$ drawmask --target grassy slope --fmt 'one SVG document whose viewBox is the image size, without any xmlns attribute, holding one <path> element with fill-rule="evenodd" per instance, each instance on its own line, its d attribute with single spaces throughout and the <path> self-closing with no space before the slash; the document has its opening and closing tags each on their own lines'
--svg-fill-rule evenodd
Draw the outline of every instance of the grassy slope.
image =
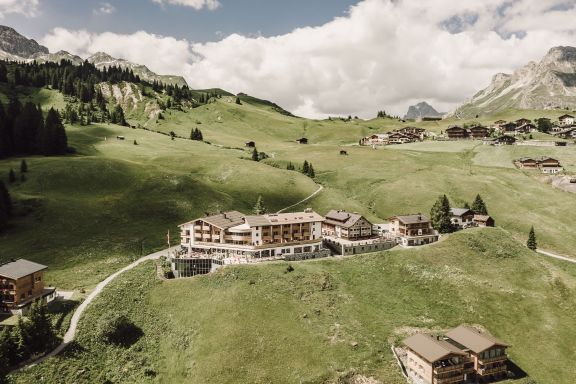
<svg viewBox="0 0 576 384">
<path fill-rule="evenodd" d="M 479 229 L 453 235 L 443 242 L 423 248 L 293 264 L 296 271 L 285 274 L 286 263 L 227 268 L 213 275 L 188 280 L 157 282 L 151 264 L 143 267 L 114 284 L 91 308 L 81 324 L 79 344 L 65 355 L 15 377 L 17 383 L 25 383 L 43 376 L 45 381 L 88 383 L 108 379 L 114 382 L 233 383 L 310 383 L 331 382 L 352 372 L 370 375 L 388 384 L 403 383 L 402 378 L 391 354 L 389 343 L 402 339 L 404 327 L 420 327 L 441 330 L 463 323 L 480 323 L 511 344 L 510 357 L 538 383 L 568 383 L 576 372 L 570 362 L 576 352 L 573 343 L 576 332 L 571 326 L 576 305 L 576 266 L 549 260 L 528 251 L 501 229 Z M 146 336 L 129 349 L 106 346 L 94 340 L 93 330 L 102 313 L 125 309 Z"/>
</svg>

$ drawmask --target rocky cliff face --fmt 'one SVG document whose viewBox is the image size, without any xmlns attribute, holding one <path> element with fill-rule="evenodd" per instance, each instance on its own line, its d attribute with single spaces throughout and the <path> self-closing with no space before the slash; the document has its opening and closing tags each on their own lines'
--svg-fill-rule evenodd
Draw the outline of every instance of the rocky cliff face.
<svg viewBox="0 0 576 384">
<path fill-rule="evenodd" d="M 539 63 L 531 62 L 511 74 L 498 74 L 494 76 L 490 85 L 485 89 L 479 92 L 470 100 L 456 110 L 455 115 L 465 117 L 476 114 L 487 114 L 511 108 L 524 109 L 539 109 L 572 108 L 576 107 L 576 47 L 553 47 Z"/>
<path fill-rule="evenodd" d="M 47 47 L 42 46 L 32 39 L 28 39 L 17 32 L 12 28 L 5 26 L 0 26 L 0 49 L 9 55 L 12 55 L 24 58 L 28 58 L 35 54 L 46 54 L 50 52 Z"/>
<path fill-rule="evenodd" d="M 404 119 L 418 119 L 428 117 L 442 117 L 443 114 L 437 111 L 430 105 L 426 102 L 421 102 L 417 104 L 409 107 L 408 111 L 404 117 Z"/>
</svg>

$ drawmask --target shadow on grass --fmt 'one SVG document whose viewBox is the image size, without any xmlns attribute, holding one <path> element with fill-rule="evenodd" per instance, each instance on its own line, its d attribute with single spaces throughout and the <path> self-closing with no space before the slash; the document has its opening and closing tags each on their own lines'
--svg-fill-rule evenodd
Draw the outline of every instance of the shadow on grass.
<svg viewBox="0 0 576 384">
<path fill-rule="evenodd" d="M 508 360 L 508 364 L 507 362 L 508 367 L 509 377 L 514 380 L 518 380 L 523 379 L 528 377 L 528 374 L 524 371 L 515 363 L 511 360 Z"/>
</svg>

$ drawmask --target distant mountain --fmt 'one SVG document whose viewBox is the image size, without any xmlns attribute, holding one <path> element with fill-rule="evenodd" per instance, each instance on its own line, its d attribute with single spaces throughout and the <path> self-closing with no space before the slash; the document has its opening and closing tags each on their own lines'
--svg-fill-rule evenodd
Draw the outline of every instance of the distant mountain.
<svg viewBox="0 0 576 384">
<path fill-rule="evenodd" d="M 56 53 L 50 53 L 47 48 L 39 44 L 34 40 L 28 39 L 20 34 L 12 28 L 5 26 L 0 26 L 0 60 L 27 62 L 36 61 L 40 63 L 49 62 L 59 62 L 64 59 L 71 61 L 74 65 L 79 65 L 85 60 L 80 57 L 69 53 L 65 51 L 60 51 Z M 114 66 L 131 69 L 137 75 L 142 79 L 151 82 L 155 80 L 163 83 L 183 86 L 187 84 L 184 78 L 180 76 L 164 75 L 159 75 L 149 70 L 146 66 L 134 63 L 121 59 L 116 59 L 105 53 L 99 52 L 86 59 L 100 69 L 107 67 Z"/>
<path fill-rule="evenodd" d="M 488 114 L 512 108 L 521 109 L 550 109 L 572 107 L 576 107 L 576 47 L 553 47 L 539 63 L 531 62 L 511 74 L 498 73 L 494 76 L 490 85 L 485 89 L 479 92 L 470 100 L 457 109 L 453 115 L 465 117 L 477 114 Z"/>
<path fill-rule="evenodd" d="M 109 67 L 114 66 L 131 69 L 135 75 L 138 75 L 142 79 L 151 82 L 155 80 L 166 84 L 170 84 L 182 86 L 187 84 L 184 78 L 180 76 L 164 75 L 159 75 L 153 72 L 143 65 L 133 63 L 123 59 L 117 59 L 103 52 L 99 52 L 86 59 L 91 63 L 94 64 L 97 68 L 102 69 L 105 67 Z"/>
<path fill-rule="evenodd" d="M 0 48 L 6 56 L 14 56 L 24 58 L 29 58 L 35 54 L 45 54 L 49 53 L 48 48 L 42 46 L 32 39 L 28 39 L 17 32 L 12 28 L 0 25 Z"/>
<path fill-rule="evenodd" d="M 442 117 L 444 114 L 437 111 L 430 105 L 426 102 L 421 102 L 417 104 L 409 107 L 408 111 L 404 117 L 404 119 L 418 119 L 428 117 Z"/>
</svg>

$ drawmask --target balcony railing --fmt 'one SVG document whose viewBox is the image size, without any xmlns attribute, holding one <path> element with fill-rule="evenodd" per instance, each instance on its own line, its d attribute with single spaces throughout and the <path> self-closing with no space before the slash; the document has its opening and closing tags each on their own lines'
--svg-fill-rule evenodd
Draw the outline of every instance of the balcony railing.
<svg viewBox="0 0 576 384">
<path fill-rule="evenodd" d="M 495 362 L 500 361 L 506 361 L 508 358 L 506 354 L 504 354 L 502 355 L 490 358 L 480 358 L 479 356 L 478 360 L 479 364 L 483 364 Z"/>
<path fill-rule="evenodd" d="M 450 377 L 444 378 L 434 378 L 433 381 L 434 384 L 440 384 L 459 383 L 463 383 L 464 381 L 464 375 L 462 374 L 463 375 L 458 375 Z"/>
<path fill-rule="evenodd" d="M 478 374 L 482 376 L 492 375 L 493 374 L 502 373 L 507 371 L 507 369 L 506 365 L 504 365 L 500 366 L 491 368 L 478 369 Z"/>
<path fill-rule="evenodd" d="M 464 364 L 463 363 L 461 364 L 449 365 L 442 367 L 435 367 L 434 369 L 434 373 L 444 373 L 458 370 L 462 370 L 464 368 Z"/>
</svg>

